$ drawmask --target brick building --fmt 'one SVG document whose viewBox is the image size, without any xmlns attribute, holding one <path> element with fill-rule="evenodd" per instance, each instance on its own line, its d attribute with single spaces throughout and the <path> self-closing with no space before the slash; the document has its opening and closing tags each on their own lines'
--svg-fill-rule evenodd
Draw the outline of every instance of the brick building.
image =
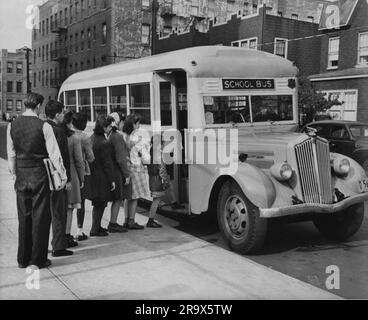
<svg viewBox="0 0 368 320">
<path fill-rule="evenodd" d="M 271 8 L 264 5 L 258 7 L 256 11 L 251 14 L 244 15 L 240 12 L 234 14 L 224 23 L 217 23 L 214 19 L 209 20 L 209 25 L 206 32 L 199 31 L 195 23 L 191 24 L 187 32 L 174 32 L 167 36 L 156 36 L 157 46 L 156 53 L 161 53 L 193 46 L 210 45 L 241 46 L 265 51 L 279 55 L 294 62 L 299 69 L 301 74 L 307 76 L 318 72 L 320 64 L 320 37 L 314 37 L 318 32 L 318 24 L 315 22 L 285 17 L 285 15 L 275 15 Z M 315 7 L 315 16 L 319 15 L 318 6 Z M 311 10 L 308 14 L 312 14 Z"/>
<path fill-rule="evenodd" d="M 0 51 L 0 113 L 1 119 L 8 118 L 16 114 L 21 114 L 24 110 L 23 100 L 26 98 L 27 90 L 27 64 L 26 51 L 22 49 L 19 49 L 14 53 L 4 49 Z M 30 54 L 30 59 L 32 59 Z M 31 86 L 30 82 L 29 86 Z"/>
<path fill-rule="evenodd" d="M 326 94 L 326 97 L 332 100 L 337 99 L 343 104 L 334 106 L 329 110 L 335 119 L 354 120 L 358 120 L 368 122 L 368 12 L 368 4 L 366 0 L 350 0 L 345 2 L 347 8 L 340 8 L 340 13 L 341 19 L 340 24 L 326 27 L 321 20 L 321 32 L 324 36 L 322 38 L 320 54 L 320 70 L 309 78 L 318 90 Z"/>
<path fill-rule="evenodd" d="M 44 96 L 46 100 L 56 98 L 61 84 L 67 77 L 76 72 L 93 68 L 121 61 L 127 59 L 142 57 L 150 54 L 150 27 L 151 19 L 150 2 L 138 0 L 50 0 L 39 7 L 40 19 L 38 27 L 33 30 L 32 48 L 34 55 L 33 61 L 34 65 L 33 80 L 35 84 L 34 90 Z"/>
<path fill-rule="evenodd" d="M 185 32 L 189 30 L 189 26 L 193 23 L 198 31 L 204 32 L 208 29 L 210 21 L 214 24 L 222 24 L 228 21 L 235 12 L 242 16 L 257 14 L 258 8 L 265 5 L 269 14 L 275 15 L 302 21 L 314 22 L 319 21 L 323 6 L 324 0 L 242 0 L 157 0 L 159 4 L 159 8 L 158 31 L 161 36 L 166 36 L 173 32 Z"/>
</svg>

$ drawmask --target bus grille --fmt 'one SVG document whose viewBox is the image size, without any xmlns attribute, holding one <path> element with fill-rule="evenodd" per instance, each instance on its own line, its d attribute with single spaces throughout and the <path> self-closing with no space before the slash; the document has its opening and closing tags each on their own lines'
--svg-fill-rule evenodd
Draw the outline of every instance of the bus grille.
<svg viewBox="0 0 368 320">
<path fill-rule="evenodd" d="M 329 204 L 333 202 L 333 197 L 331 183 L 331 173 L 329 153 L 329 144 L 318 139 L 310 139 L 296 146 L 295 147 L 296 156 L 299 172 L 300 181 L 303 195 L 305 203 L 310 203 Z"/>
</svg>

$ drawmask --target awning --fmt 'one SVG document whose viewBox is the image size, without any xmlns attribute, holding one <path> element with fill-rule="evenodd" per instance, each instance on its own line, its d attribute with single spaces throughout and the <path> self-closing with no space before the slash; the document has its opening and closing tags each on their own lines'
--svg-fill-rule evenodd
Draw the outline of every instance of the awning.
<svg viewBox="0 0 368 320">
<path fill-rule="evenodd" d="M 342 70 L 326 72 L 326 73 L 317 74 L 309 76 L 308 79 L 312 81 L 324 81 L 341 80 L 346 79 L 363 78 L 367 77 L 368 79 L 368 67 L 358 67 L 354 68 L 351 68 Z"/>
</svg>

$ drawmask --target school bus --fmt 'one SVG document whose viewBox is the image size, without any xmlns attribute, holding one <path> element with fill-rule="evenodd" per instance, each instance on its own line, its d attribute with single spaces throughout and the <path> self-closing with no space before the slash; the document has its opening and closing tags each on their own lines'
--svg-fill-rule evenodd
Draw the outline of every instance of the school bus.
<svg viewBox="0 0 368 320">
<path fill-rule="evenodd" d="M 298 125 L 297 68 L 288 60 L 265 52 L 241 48 L 218 46 L 205 46 L 185 49 L 107 66 L 74 74 L 65 81 L 60 90 L 59 99 L 69 108 L 87 114 L 92 124 L 99 113 L 107 114 L 114 112 L 139 114 L 142 119 L 142 128 L 152 133 L 158 123 L 163 135 L 177 132 L 177 146 L 166 152 L 173 157 L 173 164 L 169 166 L 172 180 L 180 202 L 185 204 L 185 213 L 197 215 L 205 212 L 216 215 L 221 232 L 232 250 L 246 254 L 255 253 L 262 248 L 270 220 L 283 217 L 312 220 L 319 231 L 327 237 L 340 240 L 348 239 L 360 229 L 364 215 L 364 203 L 368 198 L 368 179 L 362 167 L 351 158 L 330 152 L 328 142 L 314 133 L 312 129 L 307 133 L 295 133 L 293 129 Z"/>
</svg>

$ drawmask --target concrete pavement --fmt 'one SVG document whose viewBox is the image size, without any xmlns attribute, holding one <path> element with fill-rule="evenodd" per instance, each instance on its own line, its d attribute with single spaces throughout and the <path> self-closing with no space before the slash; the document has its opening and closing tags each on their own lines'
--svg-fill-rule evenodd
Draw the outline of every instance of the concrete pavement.
<svg viewBox="0 0 368 320">
<path fill-rule="evenodd" d="M 161 229 L 148 229 L 120 234 L 113 234 L 105 238 L 93 238 L 79 244 L 72 257 L 51 258 L 53 265 L 49 268 L 41 271 L 40 290 L 27 290 L 25 283 L 28 276 L 25 270 L 18 269 L 16 260 L 17 242 L 17 223 L 15 197 L 12 180 L 8 173 L 6 161 L 0 159 L 0 299 L 110 299 L 161 300 L 196 299 L 205 300 L 222 299 L 226 300 L 261 299 L 339 299 L 335 295 L 256 263 L 246 258 L 218 247 L 166 225 Z M 89 230 L 91 222 L 91 208 L 87 200 L 86 225 L 84 230 Z M 136 220 L 144 225 L 148 219 L 139 213 Z M 103 224 L 107 224 L 109 216 L 109 207 L 106 211 Z M 123 218 L 123 211 L 121 211 L 120 223 Z M 74 222 L 74 234 L 76 221 Z"/>
</svg>

